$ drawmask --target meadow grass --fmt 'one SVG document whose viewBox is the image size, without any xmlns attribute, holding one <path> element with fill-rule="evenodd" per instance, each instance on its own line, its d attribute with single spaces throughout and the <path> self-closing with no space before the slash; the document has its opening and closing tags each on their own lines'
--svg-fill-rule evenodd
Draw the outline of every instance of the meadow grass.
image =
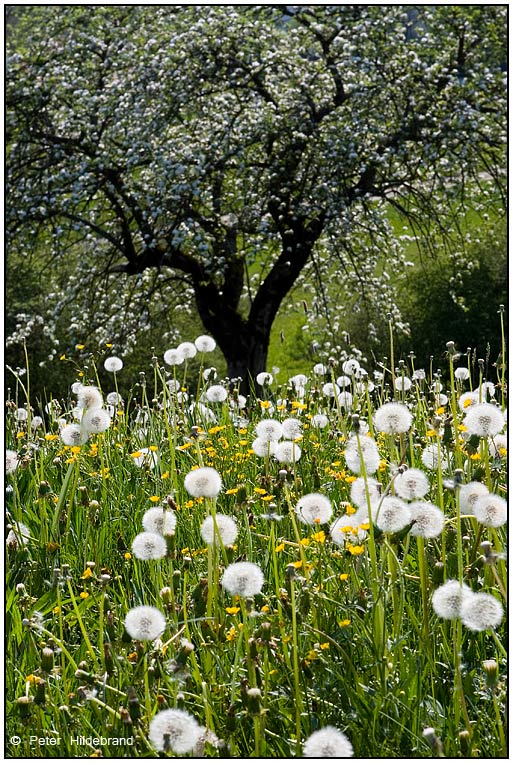
<svg viewBox="0 0 513 763">
<path fill-rule="evenodd" d="M 440 400 L 439 380 L 426 376 L 401 391 L 395 390 L 392 379 L 413 374 L 404 365 L 370 386 L 351 376 L 352 406 L 346 408 L 321 390 L 342 372 L 336 363 L 319 376 L 307 368 L 305 386 L 269 384 L 239 406 L 237 389 L 230 389 L 227 401 L 189 408 L 209 385 L 200 375 L 191 385 L 180 366 L 166 370 L 155 361 L 153 379 L 145 379 L 111 410 L 112 426 L 79 445 L 64 445 L 60 433 L 64 424 L 74 421 L 75 396 L 49 407 L 40 426 L 34 429 L 29 389 L 20 384 L 7 404 L 6 446 L 16 452 L 17 466 L 7 476 L 7 515 L 11 531 L 7 544 L 6 635 L 7 757 L 159 757 L 149 735 L 150 722 L 160 711 L 175 708 L 189 712 L 204 729 L 190 754 L 196 757 L 301 757 L 306 739 L 315 731 L 333 725 L 349 738 L 356 758 L 507 757 L 505 621 L 476 632 L 459 619 L 440 619 L 432 608 L 431 594 L 447 580 L 456 580 L 505 603 L 505 526 L 488 527 L 460 508 L 459 485 L 479 481 L 491 494 L 506 495 L 506 449 L 465 431 L 461 394 L 478 386 L 477 405 L 486 395 L 478 367 L 464 383 L 456 378 L 449 353 L 446 396 Z M 435 504 L 444 512 L 443 530 L 435 538 L 413 537 L 411 521 L 399 532 L 383 532 L 371 501 L 369 480 L 378 480 L 382 497 L 395 495 L 395 478 L 407 466 L 424 470 L 430 482 L 424 500 Z M 257 422 L 267 418 L 301 421 L 300 458 L 288 464 L 270 455 L 258 458 L 252 448 Z M 138 559 L 131 549 L 147 509 L 161 505 L 177 514 L 174 534 L 166 538 L 167 554 L 158 560 Z M 232 595 L 221 585 L 226 567 L 241 560 L 257 564 L 265 576 L 262 590 L 251 597 Z M 126 613 L 140 605 L 154 606 L 166 616 L 166 630 L 155 640 L 135 640 L 125 630 Z M 350 488 L 360 475 L 367 495 L 359 534 L 335 543 L 330 532 L 331 521 L 355 514 Z M 375 430 L 375 410 L 392 399 L 408 407 L 413 420 L 406 432 L 389 434 Z M 344 457 L 347 441 L 355 435 L 361 455 L 366 439 L 376 439 L 380 464 L 374 474 L 351 472 Z M 222 490 L 213 497 L 193 497 L 184 486 L 185 475 L 202 466 L 213 467 L 222 478 Z M 299 498 L 317 492 L 330 500 L 334 514 L 328 523 L 303 524 L 295 508 Z M 233 545 L 224 547 L 215 518 L 223 513 L 235 519 L 239 533 Z M 215 542 L 206 546 L 200 527 L 207 516 L 213 517 Z M 430 443 L 439 457 L 436 468 L 427 470 L 421 455 Z M 497 378 L 492 403 L 504 411 L 504 377 Z M 315 426 L 315 414 L 327 416 L 326 427 Z M 130 746 L 118 746 L 118 739 L 130 739 Z M 81 383 L 97 384 L 95 375 Z"/>
</svg>

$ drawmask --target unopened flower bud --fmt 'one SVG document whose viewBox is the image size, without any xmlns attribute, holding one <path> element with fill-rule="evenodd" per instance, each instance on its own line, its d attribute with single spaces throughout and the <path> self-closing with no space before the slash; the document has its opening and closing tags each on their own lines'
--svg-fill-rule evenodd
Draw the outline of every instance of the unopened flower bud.
<svg viewBox="0 0 513 763">
<path fill-rule="evenodd" d="M 50 673 L 54 666 L 54 652 L 51 648 L 45 647 L 42 651 L 41 667 L 44 672 Z"/>
<path fill-rule="evenodd" d="M 490 659 L 483 661 L 482 666 L 485 673 L 486 684 L 488 688 L 493 688 L 496 686 L 498 679 L 498 665 L 495 659 Z"/>
</svg>

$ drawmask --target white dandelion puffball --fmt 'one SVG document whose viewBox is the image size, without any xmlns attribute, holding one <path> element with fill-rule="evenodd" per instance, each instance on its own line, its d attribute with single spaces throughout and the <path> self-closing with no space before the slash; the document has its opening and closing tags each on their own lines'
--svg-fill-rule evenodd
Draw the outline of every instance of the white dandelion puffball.
<svg viewBox="0 0 513 763">
<path fill-rule="evenodd" d="M 178 345 L 177 350 L 182 356 L 185 360 L 191 359 L 195 357 L 197 353 L 197 349 L 195 345 L 191 342 L 186 341 Z"/>
<path fill-rule="evenodd" d="M 351 501 L 359 508 L 366 508 L 368 499 L 371 504 L 379 501 L 380 495 L 380 485 L 378 481 L 373 478 L 368 478 L 366 482 L 362 476 L 354 480 L 351 485 L 350 492 Z"/>
<path fill-rule="evenodd" d="M 339 387 L 346 387 L 351 385 L 351 379 L 348 375 L 342 375 L 337 378 L 336 382 Z"/>
<path fill-rule="evenodd" d="M 442 471 L 447 469 L 449 465 L 448 460 L 442 455 L 442 448 L 440 445 L 440 455 L 437 447 L 439 447 L 437 443 L 433 443 L 426 446 L 422 452 L 421 457 L 422 462 L 426 469 L 431 470 L 437 470 L 440 464 Z"/>
<path fill-rule="evenodd" d="M 458 401 L 458 405 L 461 411 L 465 411 L 469 409 L 473 406 L 479 403 L 479 395 L 474 392 L 469 391 L 464 393 L 459 397 Z"/>
<path fill-rule="evenodd" d="M 251 447 L 255 454 L 259 457 L 267 457 L 274 454 L 277 446 L 277 442 L 273 440 L 267 440 L 257 436 L 253 442 Z"/>
<path fill-rule="evenodd" d="M 111 423 L 111 418 L 108 412 L 102 408 L 88 408 L 82 417 L 81 422 L 81 426 L 86 432 L 93 433 L 100 433 L 106 431 L 109 427 Z"/>
<path fill-rule="evenodd" d="M 332 506 L 330 500 L 324 495 L 317 493 L 311 493 L 300 498 L 296 506 L 296 512 L 301 521 L 309 525 L 325 524 L 331 519 L 332 513 Z"/>
<path fill-rule="evenodd" d="M 289 441 L 283 441 L 277 444 L 274 456 L 280 463 L 295 463 L 299 461 L 301 456 L 301 449 L 295 442 Z"/>
<path fill-rule="evenodd" d="M 395 378 L 394 387 L 397 391 L 401 391 L 406 392 L 410 390 L 412 385 L 411 380 L 407 377 L 399 376 Z"/>
<path fill-rule="evenodd" d="M 228 395 L 227 390 L 223 386 L 219 385 L 213 385 L 207 389 L 206 394 L 207 399 L 211 402 L 224 402 Z"/>
<path fill-rule="evenodd" d="M 404 433 L 410 429 L 413 417 L 411 413 L 407 407 L 400 403 L 386 403 L 377 409 L 374 418 L 376 428 L 381 432 L 389 434 Z"/>
<path fill-rule="evenodd" d="M 182 353 L 177 349 L 168 349 L 164 354 L 163 358 L 166 364 L 171 366 L 175 366 L 180 365 L 184 362 L 184 357 Z"/>
<path fill-rule="evenodd" d="M 114 391 L 109 393 L 108 393 L 106 397 L 106 402 L 110 405 L 114 406 L 118 406 L 123 404 L 123 399 L 119 393 Z"/>
<path fill-rule="evenodd" d="M 473 593 L 462 602 L 460 612 L 460 616 L 463 624 L 472 631 L 478 632 L 494 628 L 500 624 L 504 614 L 502 605 L 493 595 L 482 592 L 477 593 Z"/>
<path fill-rule="evenodd" d="M 141 560 L 155 560 L 164 558 L 167 553 L 167 545 L 164 537 L 160 534 L 153 532 L 149 532 L 145 531 L 137 535 L 132 542 L 132 550 L 135 557 Z"/>
<path fill-rule="evenodd" d="M 120 371 L 123 367 L 123 361 L 119 357 L 114 356 L 107 358 L 104 362 L 104 367 L 108 372 L 112 372 L 114 373 Z"/>
<path fill-rule="evenodd" d="M 149 533 L 156 533 L 165 536 L 169 536 L 174 535 L 177 521 L 175 512 L 162 506 L 156 506 L 147 510 L 143 516 L 142 521 L 142 525 L 145 531 Z"/>
<path fill-rule="evenodd" d="M 18 422 L 23 423 L 21 422 L 26 422 L 28 418 L 28 411 L 24 408 L 18 408 L 15 413 L 15 417 Z"/>
<path fill-rule="evenodd" d="M 18 460 L 18 456 L 16 451 L 10 449 L 6 449 L 5 454 L 5 468 L 6 474 L 11 474 L 15 471 L 18 466 L 19 461 Z"/>
<path fill-rule="evenodd" d="M 329 422 L 328 417 L 324 414 L 315 414 L 311 420 L 312 426 L 317 427 L 315 428 L 323 429 L 328 426 Z"/>
<path fill-rule="evenodd" d="M 470 378 L 470 374 L 468 369 L 469 368 L 461 366 L 463 367 L 459 367 L 454 370 L 454 374 L 455 378 L 459 381 L 464 381 Z"/>
<path fill-rule="evenodd" d="M 352 757 L 354 753 L 353 746 L 345 734 L 334 727 L 327 726 L 312 733 L 305 741 L 303 747 L 303 757 L 310 758 L 347 758 Z"/>
<path fill-rule="evenodd" d="M 234 519 L 230 516 L 219 514 L 215 514 L 215 526 L 213 516 L 208 516 L 203 522 L 200 529 L 201 536 L 204 542 L 208 545 L 212 545 L 220 541 L 224 546 L 229 546 L 233 545 L 237 537 L 238 531 L 237 525 Z"/>
<path fill-rule="evenodd" d="M 351 376 L 356 374 L 360 367 L 359 362 L 354 359 L 349 359 L 342 364 L 342 372 L 346 375 Z"/>
<path fill-rule="evenodd" d="M 353 396 L 350 392 L 344 391 L 337 396 L 338 403 L 342 408 L 349 409 L 353 406 Z"/>
<path fill-rule="evenodd" d="M 477 498 L 472 508 L 472 512 L 479 523 L 487 527 L 499 527 L 507 522 L 507 503 L 505 499 L 495 494 L 486 494 Z"/>
<path fill-rule="evenodd" d="M 30 539 L 30 530 L 26 525 L 18 521 L 9 532 L 6 538 L 6 544 L 8 548 L 16 549 L 26 545 Z"/>
<path fill-rule="evenodd" d="M 488 403 L 479 403 L 471 406 L 463 420 L 464 427 L 465 425 L 469 434 L 484 437 L 493 436 L 500 433 L 504 427 L 505 423 L 501 410 L 495 405 Z"/>
<path fill-rule="evenodd" d="M 374 504 L 371 509 L 374 524 L 385 533 L 394 533 L 398 532 L 406 527 L 412 519 L 410 507 L 401 499 L 394 496 L 387 496 L 382 499 L 380 503 Z"/>
<path fill-rule="evenodd" d="M 476 388 L 474 391 L 479 397 L 480 394 L 483 401 L 483 399 L 495 397 L 495 386 L 491 381 L 486 381 L 481 384 L 481 386 Z"/>
<path fill-rule="evenodd" d="M 360 438 L 352 437 L 348 440 L 344 453 L 347 465 L 350 470 L 357 474 L 361 474 L 363 464 L 366 472 L 369 476 L 373 474 L 377 471 L 380 462 L 380 458 L 377 446 L 374 440 L 369 437 L 365 436 Z"/>
<path fill-rule="evenodd" d="M 212 381 L 216 380 L 218 375 L 217 373 L 217 369 L 214 367 L 211 367 L 204 369 L 202 376 L 205 381 Z"/>
<path fill-rule="evenodd" d="M 323 394 L 328 397 L 337 397 L 340 393 L 340 388 L 338 385 L 331 382 L 323 384 L 322 390 Z"/>
<path fill-rule="evenodd" d="M 426 538 L 431 538 L 438 537 L 442 532 L 446 518 L 440 508 L 430 502 L 419 501 L 409 504 L 409 508 L 411 512 L 411 519 L 413 523 L 410 531 L 411 535 Z"/>
<path fill-rule="evenodd" d="M 177 755 L 183 755 L 192 751 L 202 736 L 203 730 L 192 715 L 185 710 L 177 709 L 167 709 L 156 714 L 149 724 L 149 738 L 153 746 L 160 752 L 168 752 L 167 745 Z"/>
<path fill-rule="evenodd" d="M 256 424 L 256 431 L 257 437 L 262 440 L 269 441 L 276 441 L 282 438 L 283 434 L 283 429 L 281 423 L 273 419 L 263 419 Z"/>
<path fill-rule="evenodd" d="M 425 380 L 426 376 L 426 373 L 424 369 L 417 369 L 413 372 L 412 377 L 412 379 L 416 381 L 421 381 Z"/>
<path fill-rule="evenodd" d="M 507 455 L 508 445 L 508 439 L 507 434 L 498 434 L 491 438 L 488 445 L 490 454 L 495 458 Z"/>
<path fill-rule="evenodd" d="M 212 352 L 216 348 L 216 344 L 215 340 L 211 337 L 207 335 L 200 335 L 195 339 L 194 343 L 199 353 L 207 353 Z"/>
<path fill-rule="evenodd" d="M 77 393 L 78 405 L 81 408 L 101 408 L 103 404 L 103 400 L 101 392 L 97 387 L 88 385 L 80 385 Z"/>
<path fill-rule="evenodd" d="M 473 595 L 472 590 L 464 583 L 460 584 L 458 580 L 449 580 L 433 592 L 432 599 L 432 603 L 434 611 L 440 618 L 452 620 L 460 617 L 460 612 L 464 601 Z"/>
<path fill-rule="evenodd" d="M 436 407 L 443 407 L 447 405 L 448 401 L 448 396 L 442 393 L 439 394 L 435 396 L 435 403 Z"/>
<path fill-rule="evenodd" d="M 262 571 L 259 566 L 253 563 L 241 561 L 243 562 L 234 562 L 227 567 L 221 579 L 221 585 L 227 592 L 233 596 L 237 595 L 241 597 L 251 597 L 260 593 L 264 584 L 264 576 Z"/>
<path fill-rule="evenodd" d="M 79 424 L 69 424 L 64 426 L 60 432 L 61 439 L 65 445 L 74 446 L 78 446 L 84 444 L 88 439 L 88 435 L 87 431 L 83 430 Z"/>
<path fill-rule="evenodd" d="M 427 476 L 422 470 L 414 468 L 410 468 L 396 476 L 394 482 L 395 491 L 403 500 L 412 500 L 423 497 L 429 490 L 429 480 Z"/>
<path fill-rule="evenodd" d="M 148 448 L 140 448 L 137 452 L 133 457 L 134 464 L 140 467 L 146 466 L 155 469 L 158 465 L 159 461 L 159 457 L 157 452 L 153 451 Z"/>
<path fill-rule="evenodd" d="M 302 436 L 302 423 L 298 419 L 294 418 L 286 418 L 282 423 L 282 427 L 283 437 L 289 440 L 294 440 Z"/>
<path fill-rule="evenodd" d="M 220 474 L 213 467 L 200 467 L 197 469 L 193 470 L 187 474 L 184 480 L 184 485 L 188 493 L 194 497 L 204 497 L 215 498 L 219 493 L 222 486 L 222 482 Z"/>
<path fill-rule="evenodd" d="M 358 511 L 352 515 L 346 514 L 336 520 L 330 527 L 330 535 L 334 543 L 340 546 L 344 546 L 348 542 L 353 544 L 362 542 L 367 537 L 368 533 L 366 529 L 368 526 L 368 520 L 367 513 L 363 511 Z"/>
<path fill-rule="evenodd" d="M 164 614 L 156 608 L 152 606 L 141 605 L 131 609 L 126 615 L 124 624 L 127 632 L 133 639 L 141 641 L 152 641 L 161 636 L 166 627 L 166 620 Z"/>
<path fill-rule="evenodd" d="M 32 429 L 36 429 L 43 425 L 44 421 L 42 417 L 40 416 L 34 416 L 32 419 L 31 423 L 31 427 Z"/>
<path fill-rule="evenodd" d="M 288 382 L 292 383 L 296 390 L 304 388 L 308 381 L 308 377 L 303 374 L 297 374 L 290 378 Z"/>
<path fill-rule="evenodd" d="M 488 488 L 482 483 L 475 481 L 463 485 L 459 488 L 460 508 L 463 513 L 473 513 L 473 508 L 478 498 L 489 493 Z"/>
<path fill-rule="evenodd" d="M 261 372 L 257 374 L 256 379 L 257 384 L 261 386 L 267 385 L 271 385 L 273 382 L 273 375 L 267 372 Z"/>
</svg>

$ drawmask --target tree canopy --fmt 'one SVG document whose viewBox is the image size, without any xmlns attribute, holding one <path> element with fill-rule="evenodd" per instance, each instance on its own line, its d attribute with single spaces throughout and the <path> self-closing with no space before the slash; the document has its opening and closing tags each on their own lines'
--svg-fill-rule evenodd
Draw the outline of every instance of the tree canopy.
<svg viewBox="0 0 513 763">
<path fill-rule="evenodd" d="M 405 260 L 386 215 L 394 207 L 417 234 L 429 237 L 432 226 L 453 232 L 472 191 L 491 182 L 501 189 L 505 162 L 505 114 L 506 6 L 70 6 L 22 8 L 8 37 L 7 82 L 7 225 L 9 250 L 29 259 L 36 250 L 47 266 L 63 273 L 62 291 L 48 297 L 54 313 L 72 308 L 71 328 L 81 338 L 94 331 L 128 342 L 150 322 L 194 302 L 205 329 L 215 338 L 226 358 L 230 377 L 252 375 L 264 369 L 272 322 L 287 293 L 307 271 L 324 281 L 335 278 L 399 319 L 386 276 L 388 268 L 400 269 Z"/>
</svg>

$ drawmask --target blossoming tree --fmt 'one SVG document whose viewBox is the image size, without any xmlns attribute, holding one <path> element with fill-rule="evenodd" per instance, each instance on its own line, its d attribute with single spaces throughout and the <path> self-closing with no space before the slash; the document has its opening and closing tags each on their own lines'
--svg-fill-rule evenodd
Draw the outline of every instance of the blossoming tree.
<svg viewBox="0 0 513 763">
<path fill-rule="evenodd" d="M 182 302 L 194 302 L 205 328 L 217 341 L 227 361 L 230 377 L 254 375 L 265 368 L 271 326 L 283 300 L 308 266 L 323 278 L 343 280 L 380 300 L 384 312 L 394 307 L 383 276 L 384 254 L 394 251 L 393 268 L 401 267 L 400 251 L 391 247 L 386 212 L 392 205 L 419 231 L 426 222 L 454 220 L 468 187 L 486 177 L 500 183 L 500 168 L 504 165 L 505 95 L 503 67 L 506 31 L 504 6 L 294 6 L 90 6 L 30 7 L 30 34 L 25 33 L 22 9 L 9 44 L 7 71 L 7 132 L 8 240 L 13 252 L 28 255 L 36 242 L 50 262 L 60 262 L 69 277 L 58 305 L 75 304 L 77 327 L 92 292 L 95 296 L 91 327 L 121 334 L 132 320 L 138 331 L 155 314 L 155 305 L 170 311 L 174 292 Z M 371 237 L 376 247 L 361 245 Z"/>
</svg>

